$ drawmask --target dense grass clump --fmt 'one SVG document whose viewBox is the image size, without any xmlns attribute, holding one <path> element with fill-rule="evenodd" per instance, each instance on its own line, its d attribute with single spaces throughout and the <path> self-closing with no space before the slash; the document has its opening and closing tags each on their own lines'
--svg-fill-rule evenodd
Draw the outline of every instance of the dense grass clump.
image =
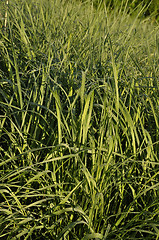
<svg viewBox="0 0 159 240">
<path fill-rule="evenodd" d="M 95 10 L 89 2 L 73 4 L 69 1 L 56 0 L 34 1 L 9 1 L 3 12 L 6 17 L 1 16 L 0 43 L 0 215 L 0 239 L 93 239 L 152 239 L 159 239 L 159 88 L 159 28 L 151 22 L 150 18 L 140 19 L 143 9 L 139 6 L 136 15 L 130 16 L 126 10 L 116 13 L 116 11 L 108 12 L 106 7 Z"/>
</svg>

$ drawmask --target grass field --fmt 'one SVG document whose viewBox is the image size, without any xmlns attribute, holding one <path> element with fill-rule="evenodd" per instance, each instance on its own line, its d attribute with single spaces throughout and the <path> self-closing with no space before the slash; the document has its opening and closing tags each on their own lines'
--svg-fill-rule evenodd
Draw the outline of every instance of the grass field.
<svg viewBox="0 0 159 240">
<path fill-rule="evenodd" d="M 139 6 L 135 13 L 128 13 L 128 9 L 110 11 L 105 7 L 94 10 L 90 2 L 74 4 L 70 1 L 58 0 L 14 1 L 10 0 L 8 6 L 1 1 L 2 10 L 0 18 L 0 165 L 0 239 L 6 240 L 25 239 L 85 240 L 90 239 L 115 240 L 141 239 L 150 240 L 159 240 L 159 63 L 159 26 L 157 22 L 152 22 L 151 15 L 147 18 L 143 17 L 144 7 Z"/>
</svg>

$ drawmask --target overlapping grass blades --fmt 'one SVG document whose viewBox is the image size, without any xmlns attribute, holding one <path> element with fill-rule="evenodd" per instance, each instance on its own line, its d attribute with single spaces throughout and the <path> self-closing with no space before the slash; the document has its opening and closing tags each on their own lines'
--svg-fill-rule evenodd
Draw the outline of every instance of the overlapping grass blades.
<svg viewBox="0 0 159 240">
<path fill-rule="evenodd" d="M 158 80 L 159 74 L 158 65 L 158 28 L 150 23 L 149 19 L 143 20 L 134 19 L 127 13 L 128 9 L 118 15 L 114 12 L 107 12 L 107 8 L 94 10 L 90 2 L 85 4 L 79 3 L 75 6 L 72 2 L 58 1 L 9 1 L 7 26 L 4 32 L 1 28 L 0 37 L 0 143 L 0 239 L 159 239 L 159 186 L 158 182 L 159 166 L 158 154 L 159 144 L 159 103 Z"/>
</svg>

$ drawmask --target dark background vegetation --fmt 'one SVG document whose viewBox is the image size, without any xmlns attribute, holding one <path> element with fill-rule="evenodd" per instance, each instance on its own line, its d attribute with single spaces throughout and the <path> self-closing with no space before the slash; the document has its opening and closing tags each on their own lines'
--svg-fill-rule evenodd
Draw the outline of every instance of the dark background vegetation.
<svg viewBox="0 0 159 240">
<path fill-rule="evenodd" d="M 91 2 L 95 8 L 102 7 L 105 5 L 109 8 L 113 9 L 118 7 L 118 9 L 123 10 L 125 7 L 126 6 L 130 12 L 136 10 L 138 6 L 142 6 L 145 7 L 144 16 L 146 17 L 152 15 L 154 19 L 159 19 L 159 1 L 157 0 L 151 0 L 153 1 L 147 0 L 142 1 L 140 0 L 92 0 Z M 88 2 L 88 0 L 87 0 L 79 0 L 77 1 Z"/>
</svg>

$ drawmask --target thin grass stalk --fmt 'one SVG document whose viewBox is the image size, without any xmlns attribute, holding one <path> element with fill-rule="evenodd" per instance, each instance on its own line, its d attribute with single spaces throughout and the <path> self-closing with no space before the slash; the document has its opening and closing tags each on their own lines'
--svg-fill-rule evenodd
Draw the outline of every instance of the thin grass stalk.
<svg viewBox="0 0 159 240">
<path fill-rule="evenodd" d="M 6 31 L 7 26 L 7 22 L 8 14 L 8 7 L 9 1 L 7 0 L 6 3 L 6 7 L 5 16 L 4 21 L 5 19 L 4 23 L 4 27 Z"/>
</svg>

